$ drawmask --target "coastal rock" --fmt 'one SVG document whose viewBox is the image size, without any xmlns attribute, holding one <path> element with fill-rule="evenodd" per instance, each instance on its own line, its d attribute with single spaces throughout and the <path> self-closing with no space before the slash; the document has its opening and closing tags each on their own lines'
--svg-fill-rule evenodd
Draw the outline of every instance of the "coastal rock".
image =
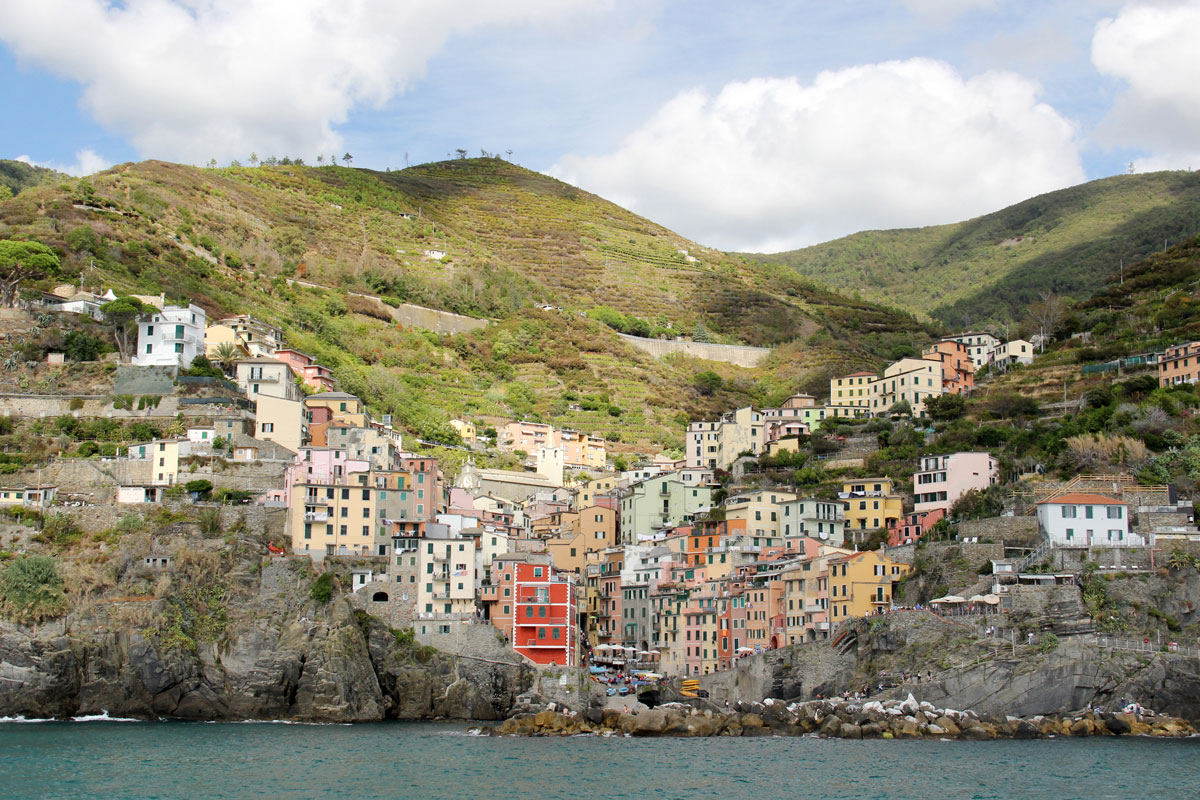
<svg viewBox="0 0 1200 800">
<path fill-rule="evenodd" d="M 839 730 L 839 737 L 845 739 L 863 739 L 863 732 L 861 726 L 851 723 L 841 723 Z"/>
<path fill-rule="evenodd" d="M 1094 731 L 1094 726 L 1091 720 L 1087 719 L 1079 719 L 1072 724 L 1069 729 L 1071 735 L 1083 737 L 1090 736 Z"/>
<path fill-rule="evenodd" d="M 643 736 L 660 734 L 667 728 L 668 722 L 667 715 L 663 712 L 659 710 L 650 710 L 636 714 L 634 729 L 633 731 L 635 735 Z"/>
<path fill-rule="evenodd" d="M 1120 716 L 1115 715 L 1105 720 L 1105 725 L 1109 731 L 1115 735 L 1123 735 L 1132 733 L 1132 726 L 1128 720 Z"/>
</svg>

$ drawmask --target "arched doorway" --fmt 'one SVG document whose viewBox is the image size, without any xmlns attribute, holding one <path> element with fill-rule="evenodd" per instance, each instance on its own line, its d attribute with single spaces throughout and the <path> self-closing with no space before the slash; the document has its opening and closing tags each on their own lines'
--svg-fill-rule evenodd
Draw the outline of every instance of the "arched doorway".
<svg viewBox="0 0 1200 800">
<path fill-rule="evenodd" d="M 371 600 L 374 602 L 387 602 L 389 599 L 387 592 L 381 591 L 377 591 L 372 595 Z"/>
</svg>

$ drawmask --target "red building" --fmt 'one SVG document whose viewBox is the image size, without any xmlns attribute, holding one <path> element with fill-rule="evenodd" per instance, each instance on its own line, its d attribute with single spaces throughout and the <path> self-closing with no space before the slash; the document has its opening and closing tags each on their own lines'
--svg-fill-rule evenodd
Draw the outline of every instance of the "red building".
<svg viewBox="0 0 1200 800">
<path fill-rule="evenodd" d="M 498 559 L 493 566 L 492 575 L 494 586 L 484 588 L 482 599 L 491 605 L 490 616 L 493 625 L 505 635 L 513 649 L 538 665 L 577 665 L 578 659 L 575 589 L 573 577 L 557 574 L 550 565 Z"/>
</svg>

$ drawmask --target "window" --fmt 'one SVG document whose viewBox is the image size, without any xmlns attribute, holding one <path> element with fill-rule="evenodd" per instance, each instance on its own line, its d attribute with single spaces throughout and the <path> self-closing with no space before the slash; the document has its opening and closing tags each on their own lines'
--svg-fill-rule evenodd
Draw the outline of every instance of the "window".
<svg viewBox="0 0 1200 800">
<path fill-rule="evenodd" d="M 1073 541 L 1074 535 L 1074 530 L 1068 527 L 1065 532 L 1065 536 L 1067 541 Z"/>
<path fill-rule="evenodd" d="M 274 423 L 262 423 L 262 433 L 272 433 L 274 429 Z"/>
<path fill-rule="evenodd" d="M 543 568 L 539 566 L 534 568 L 534 577 L 543 577 Z"/>
<path fill-rule="evenodd" d="M 1077 516 L 1076 512 L 1076 508 L 1073 506 L 1068 506 L 1064 505 L 1062 508 L 1062 518 L 1067 519 L 1073 519 Z"/>
<path fill-rule="evenodd" d="M 1122 506 L 1109 506 L 1107 510 L 1107 517 L 1110 519 L 1122 519 Z"/>
<path fill-rule="evenodd" d="M 1085 507 L 1085 518 L 1089 519 L 1093 518 L 1094 507 L 1089 505 Z"/>
</svg>

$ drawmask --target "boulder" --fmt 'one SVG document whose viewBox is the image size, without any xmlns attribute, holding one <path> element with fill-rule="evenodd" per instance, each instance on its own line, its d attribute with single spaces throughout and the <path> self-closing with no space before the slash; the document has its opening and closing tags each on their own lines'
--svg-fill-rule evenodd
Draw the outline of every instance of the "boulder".
<svg viewBox="0 0 1200 800">
<path fill-rule="evenodd" d="M 976 723 L 970 725 L 962 730 L 962 737 L 969 740 L 981 741 L 994 738 L 993 734 L 981 724 Z"/>
<path fill-rule="evenodd" d="M 1079 719 L 1072 724 L 1069 729 L 1071 735 L 1084 737 L 1092 735 L 1093 731 L 1093 723 L 1087 719 Z"/>
<path fill-rule="evenodd" d="M 865 723 L 860 726 L 860 733 L 862 738 L 878 738 L 882 736 L 884 732 L 882 726 L 877 722 L 871 721 Z"/>
<path fill-rule="evenodd" d="M 848 723 L 842 723 L 839 728 L 838 737 L 845 739 L 863 739 L 863 732 L 859 725 Z"/>
<path fill-rule="evenodd" d="M 636 714 L 633 733 L 640 736 L 657 735 L 661 733 L 666 729 L 668 721 L 665 713 L 659 710 L 650 710 Z"/>
<path fill-rule="evenodd" d="M 942 729 L 947 735 L 956 736 L 961 732 L 960 726 L 948 716 L 944 715 L 937 718 L 935 722 L 936 726 Z"/>
<path fill-rule="evenodd" d="M 1121 715 L 1115 715 L 1104 721 L 1105 725 L 1110 732 L 1115 735 L 1125 735 L 1132 733 L 1132 726 L 1130 722 Z"/>
</svg>

